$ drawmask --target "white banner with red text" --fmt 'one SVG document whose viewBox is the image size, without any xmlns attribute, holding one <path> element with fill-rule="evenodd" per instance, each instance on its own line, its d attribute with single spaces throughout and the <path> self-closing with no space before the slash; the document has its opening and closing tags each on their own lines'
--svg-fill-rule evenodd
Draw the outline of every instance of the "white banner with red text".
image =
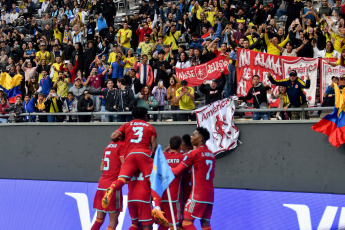
<svg viewBox="0 0 345 230">
<path fill-rule="evenodd" d="M 221 152 L 227 150 L 233 149 L 237 147 L 237 142 L 239 135 L 239 130 L 235 127 L 234 123 L 234 119 L 235 105 L 233 98 L 228 98 L 214 102 L 195 111 L 196 112 L 197 122 L 198 126 L 206 128 L 210 133 L 210 139 L 206 143 L 209 149 L 216 155 Z"/>
<path fill-rule="evenodd" d="M 237 49 L 237 96 L 246 96 L 252 85 L 252 79 L 253 75 L 259 75 L 261 83 L 271 86 L 274 94 L 278 94 L 278 87 L 271 84 L 268 78 L 268 73 L 271 73 L 276 80 L 280 80 L 289 78 L 289 72 L 293 69 L 297 71 L 298 77 L 305 81 L 307 73 L 309 74 L 311 84 L 309 89 L 304 89 L 308 101 L 310 106 L 314 106 L 315 102 L 317 81 L 318 62 L 318 58 L 293 57 L 272 55 L 255 51 L 243 49 Z M 268 99 L 271 105 L 277 108 L 279 104 L 277 100 L 272 100 L 270 95 L 268 93 Z"/>
<path fill-rule="evenodd" d="M 217 79 L 221 77 L 221 71 L 225 74 L 229 73 L 228 69 L 229 59 L 227 56 L 221 55 L 211 60 L 202 64 L 188 68 L 180 69 L 176 67 L 175 70 L 176 75 L 182 82 L 182 80 L 186 80 L 188 82 L 188 86 L 198 86 L 202 84 L 206 80 L 208 80 Z"/>
<path fill-rule="evenodd" d="M 327 63 L 326 61 L 327 59 L 320 59 L 320 99 L 323 103 L 323 96 L 324 98 L 326 88 L 332 83 L 332 77 L 334 76 L 339 77 L 344 74 L 345 74 L 345 67 L 344 67 L 340 65 L 334 67 Z M 335 62 L 338 60 L 336 59 L 332 58 L 327 60 L 329 60 L 331 62 Z"/>
</svg>

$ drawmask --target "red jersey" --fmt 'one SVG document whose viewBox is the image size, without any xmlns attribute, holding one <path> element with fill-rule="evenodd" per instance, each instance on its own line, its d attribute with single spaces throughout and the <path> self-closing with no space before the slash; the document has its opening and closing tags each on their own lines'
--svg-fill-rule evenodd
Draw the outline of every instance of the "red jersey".
<svg viewBox="0 0 345 230">
<path fill-rule="evenodd" d="M 143 120 L 136 119 L 123 125 L 117 130 L 115 131 L 121 133 L 125 138 L 126 148 L 125 159 L 129 153 L 144 153 L 148 156 L 151 157 L 151 149 L 150 151 L 151 137 L 153 136 L 157 136 L 156 132 L 153 126 Z"/>
<path fill-rule="evenodd" d="M 213 204 L 214 200 L 214 190 L 213 181 L 215 174 L 215 159 L 214 154 L 210 151 L 206 145 L 203 145 L 192 151 L 188 155 L 184 155 L 183 164 L 188 167 L 191 167 L 192 177 L 192 191 L 190 195 L 190 199 L 197 202 L 208 203 Z"/>
<path fill-rule="evenodd" d="M 102 160 L 103 162 L 103 169 L 101 178 L 99 179 L 99 183 L 98 188 L 106 189 L 110 186 L 112 182 L 118 178 L 118 174 L 119 174 L 121 166 L 120 156 L 122 151 L 123 151 L 123 143 L 124 142 L 120 141 L 115 143 L 113 142 L 109 143 L 105 149 L 104 152 Z"/>
<path fill-rule="evenodd" d="M 134 201 L 138 202 L 151 203 L 151 193 L 150 182 L 146 177 L 145 179 L 143 175 L 144 174 L 139 171 L 138 170 L 128 183 L 128 202 L 134 202 Z"/>
<path fill-rule="evenodd" d="M 170 183 L 169 187 L 171 196 L 172 202 L 176 202 L 180 201 L 181 187 L 181 182 L 182 176 L 180 175 L 181 176 L 176 176 L 174 180 Z M 182 161 L 184 157 L 182 153 L 170 153 L 166 152 L 164 154 L 170 167 L 173 168 L 177 167 Z M 165 191 L 162 196 L 162 202 L 168 202 L 168 197 L 166 191 Z"/>
</svg>

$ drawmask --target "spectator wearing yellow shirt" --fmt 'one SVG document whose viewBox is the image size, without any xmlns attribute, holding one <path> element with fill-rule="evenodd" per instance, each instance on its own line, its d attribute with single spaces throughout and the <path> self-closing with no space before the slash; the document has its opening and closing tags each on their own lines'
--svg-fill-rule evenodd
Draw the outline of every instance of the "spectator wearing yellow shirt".
<svg viewBox="0 0 345 230">
<path fill-rule="evenodd" d="M 210 10 L 205 12 L 206 16 L 207 14 L 207 19 L 206 17 L 207 21 L 209 21 L 211 23 L 212 27 L 214 26 L 214 22 L 216 17 L 216 11 L 214 6 L 212 5 L 210 5 Z"/>
<path fill-rule="evenodd" d="M 280 55 L 281 53 L 280 49 L 277 48 L 277 46 L 282 47 L 284 47 L 288 41 L 289 39 L 289 34 L 283 42 L 279 43 L 278 44 L 279 40 L 277 36 L 278 35 L 274 35 L 271 40 L 270 38 L 269 40 L 266 28 L 266 25 L 263 25 L 263 29 L 265 30 L 264 38 L 267 48 L 267 53 L 269 54 L 276 55 Z"/>
<path fill-rule="evenodd" d="M 60 56 L 57 56 L 56 58 L 56 62 L 54 63 L 53 64 L 51 68 L 53 68 L 54 72 L 54 76 L 52 80 L 54 82 L 56 81 L 59 76 L 59 72 L 62 64 L 64 66 L 61 68 L 65 68 L 65 66 L 61 63 L 62 59 Z"/>
<path fill-rule="evenodd" d="M 58 77 L 56 81 L 54 83 L 53 87 L 56 88 L 57 88 L 57 94 L 61 97 L 63 101 L 67 98 L 68 90 L 68 85 L 71 81 L 71 79 L 68 74 L 67 72 L 59 71 L 58 73 Z"/>
<path fill-rule="evenodd" d="M 339 27 L 338 30 L 339 35 L 334 32 L 333 32 L 331 28 L 329 28 L 329 32 L 331 35 L 332 39 L 334 39 L 334 49 L 340 53 L 345 49 L 345 29 L 341 27 Z"/>
<path fill-rule="evenodd" d="M 36 58 L 37 62 L 41 62 L 44 58 L 48 63 L 50 59 L 50 54 L 47 50 L 46 52 L 46 45 L 43 43 L 42 43 L 39 45 L 40 51 L 39 50 L 36 54 Z"/>
<path fill-rule="evenodd" d="M 124 60 L 125 65 L 124 68 L 124 75 L 126 75 L 127 71 L 129 71 L 133 66 L 135 61 L 135 57 L 133 55 L 134 52 L 132 48 L 130 48 L 127 53 L 126 58 Z"/>
<path fill-rule="evenodd" d="M 175 24 L 171 24 L 169 29 L 167 30 L 165 38 L 164 45 L 170 45 L 172 50 L 173 54 L 177 54 L 178 52 L 178 40 L 182 33 L 181 32 L 176 30 L 176 26 Z M 184 27 L 181 28 L 184 29 Z"/>
<path fill-rule="evenodd" d="M 127 54 L 128 51 L 131 47 L 130 41 L 132 36 L 132 31 L 129 29 L 128 24 L 129 23 L 125 22 L 123 24 L 123 29 L 121 29 L 118 31 L 118 35 L 117 42 L 121 48 L 124 55 L 128 55 Z"/>
<path fill-rule="evenodd" d="M 137 50 L 137 54 L 142 56 L 143 55 L 147 55 L 149 60 L 152 58 L 152 49 L 154 46 L 154 44 L 150 42 L 150 34 L 145 34 L 145 41 L 141 42 L 140 43 Z"/>
<path fill-rule="evenodd" d="M 188 82 L 186 80 L 182 80 L 184 81 L 181 81 L 181 86 L 176 92 L 176 101 L 180 102 L 179 103 L 179 109 L 182 110 L 193 110 L 195 109 L 194 100 L 195 100 L 194 89 L 188 86 Z M 178 120 L 181 121 L 188 121 L 188 118 L 192 119 L 190 120 L 195 120 L 195 115 L 193 114 L 178 114 Z"/>
<path fill-rule="evenodd" d="M 192 7 L 191 12 L 192 14 L 196 14 L 197 19 L 201 20 L 200 19 L 200 15 L 203 11 L 204 12 L 203 8 L 200 6 L 198 2 L 195 2 L 194 6 Z"/>
<path fill-rule="evenodd" d="M 109 65 L 111 66 L 112 63 L 116 61 L 116 57 L 118 52 L 122 52 L 120 47 L 118 45 L 114 45 L 113 50 L 114 51 L 110 53 L 108 60 Z M 124 60 L 125 56 L 122 56 L 122 60 Z"/>
<path fill-rule="evenodd" d="M 327 59 L 326 58 L 326 62 L 333 66 L 341 65 L 341 66 L 345 67 L 345 49 L 343 49 L 341 53 L 341 55 L 339 59 L 335 62 L 331 62 Z"/>
</svg>

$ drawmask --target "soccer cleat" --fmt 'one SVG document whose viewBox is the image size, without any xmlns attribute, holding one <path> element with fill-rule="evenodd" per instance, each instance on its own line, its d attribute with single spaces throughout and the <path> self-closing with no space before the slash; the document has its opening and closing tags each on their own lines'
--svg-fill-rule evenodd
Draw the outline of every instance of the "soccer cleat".
<svg viewBox="0 0 345 230">
<path fill-rule="evenodd" d="M 113 189 L 114 189 L 112 186 L 108 188 L 105 195 L 104 196 L 102 200 L 102 206 L 105 210 L 109 205 L 110 201 L 113 194 Z"/>
<path fill-rule="evenodd" d="M 164 217 L 164 212 L 163 212 L 160 210 L 156 208 L 155 207 L 152 211 L 152 214 L 157 221 L 161 224 L 165 226 L 169 226 L 168 220 Z"/>
</svg>

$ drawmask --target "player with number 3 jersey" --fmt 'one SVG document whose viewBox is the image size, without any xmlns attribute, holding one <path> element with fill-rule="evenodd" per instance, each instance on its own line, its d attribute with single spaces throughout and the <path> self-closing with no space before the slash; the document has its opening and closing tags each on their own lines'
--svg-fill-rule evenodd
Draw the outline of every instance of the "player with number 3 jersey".
<svg viewBox="0 0 345 230">
<path fill-rule="evenodd" d="M 117 223 L 118 218 L 119 214 L 122 210 L 122 191 L 120 190 L 116 191 L 116 195 L 114 196 L 112 201 L 107 208 L 102 208 L 101 201 L 111 183 L 118 178 L 121 166 L 120 156 L 122 155 L 123 145 L 122 141 L 109 143 L 105 149 L 103 155 L 101 167 L 102 175 L 99 182 L 96 194 L 94 199 L 93 208 L 97 210 L 97 216 L 96 220 L 91 229 L 92 230 L 99 230 L 104 221 L 106 213 L 109 213 L 110 222 L 109 223 L 108 229 L 114 229 Z"/>
<path fill-rule="evenodd" d="M 195 218 L 200 219 L 203 230 L 210 230 L 211 228 L 210 221 L 212 213 L 214 198 L 214 190 L 213 181 L 215 174 L 215 158 L 213 153 L 208 148 L 205 143 L 209 139 L 210 135 L 207 129 L 200 127 L 198 127 L 191 137 L 191 141 L 192 145 L 198 147 L 183 158 L 183 161 L 176 167 L 172 169 L 173 173 L 176 175 L 180 175 L 185 169 L 190 168 L 192 175 L 192 190 L 184 210 L 184 219 L 182 225 L 185 230 L 196 230 L 194 223 Z"/>
</svg>

